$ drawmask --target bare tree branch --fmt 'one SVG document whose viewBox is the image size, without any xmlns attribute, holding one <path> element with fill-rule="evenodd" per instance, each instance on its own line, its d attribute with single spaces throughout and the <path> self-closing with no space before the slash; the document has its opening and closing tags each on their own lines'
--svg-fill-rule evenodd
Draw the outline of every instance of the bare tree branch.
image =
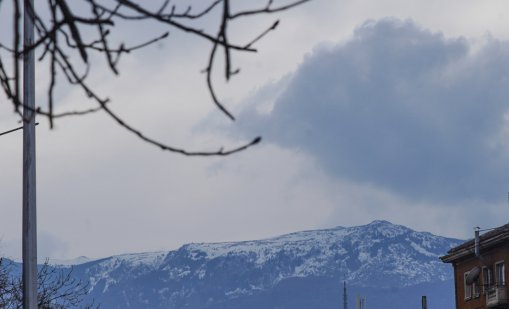
<svg viewBox="0 0 509 309">
<path fill-rule="evenodd" d="M 100 308 L 93 303 L 87 303 L 83 301 L 89 290 L 89 284 L 77 279 L 73 275 L 73 269 L 61 269 L 51 266 L 46 262 L 39 267 L 38 276 L 38 308 L 45 309 L 82 308 L 84 309 Z M 13 273 L 13 269 L 15 266 L 13 262 L 0 258 L 0 308 L 5 309 L 22 309 L 23 305 L 22 296 L 22 279 Z"/>
<path fill-rule="evenodd" d="M 210 46 L 205 69 L 207 87 L 214 105 L 231 120 L 236 119 L 220 100 L 214 89 L 214 64 L 219 54 L 224 54 L 224 77 L 227 82 L 241 70 L 234 69 L 232 53 L 251 53 L 256 52 L 255 44 L 278 26 L 279 20 L 275 20 L 270 26 L 251 39 L 244 38 L 247 43 L 231 39 L 229 35 L 231 20 L 237 22 L 245 17 L 272 14 L 288 10 L 311 0 L 295 0 L 278 5 L 275 0 L 269 0 L 258 8 L 230 12 L 232 0 L 209 0 L 198 10 L 189 5 L 183 8 L 170 4 L 170 0 L 162 0 L 155 10 L 148 7 L 152 4 L 144 1 L 124 0 L 103 1 L 99 0 L 46 0 L 47 8 L 43 13 L 37 12 L 29 5 L 25 8 L 34 18 L 37 36 L 31 46 L 21 46 L 20 36 L 21 0 L 13 0 L 13 11 L 12 46 L 4 42 L 0 42 L 0 86 L 16 112 L 21 116 L 20 109 L 25 106 L 20 91 L 21 76 L 20 67 L 23 57 L 28 51 L 35 50 L 40 52 L 39 61 L 47 61 L 49 65 L 49 72 L 47 88 L 47 103 L 33 109 L 36 114 L 47 118 L 52 129 L 56 118 L 71 116 L 79 116 L 102 111 L 109 115 L 116 123 L 142 140 L 161 149 L 189 156 L 224 156 L 241 151 L 259 143 L 261 137 L 256 137 L 251 142 L 226 150 L 222 149 L 209 151 L 190 151 L 180 147 L 174 147 L 148 136 L 115 113 L 108 103 L 110 99 L 104 98 L 88 85 L 87 80 L 92 67 L 89 60 L 92 53 L 102 54 L 110 71 L 115 75 L 120 74 L 119 63 L 122 55 L 146 47 L 169 37 L 169 31 L 149 38 L 142 38 L 135 44 L 128 47 L 125 43 L 113 44 L 114 40 L 121 36 L 121 32 L 117 25 L 127 22 L 155 22 L 172 30 L 181 31 L 193 38 L 209 42 Z M 58 76 L 64 76 L 67 83 L 81 88 L 85 94 L 97 106 L 81 110 L 56 111 L 55 90 L 59 87 Z M 197 22 L 210 17 L 217 18 L 217 28 L 203 29 L 196 26 Z M 76 9 L 76 5 L 88 5 L 90 11 Z M 95 32 L 90 32 L 88 28 L 95 28 Z M 12 66 L 5 65 L 12 62 Z"/>
</svg>

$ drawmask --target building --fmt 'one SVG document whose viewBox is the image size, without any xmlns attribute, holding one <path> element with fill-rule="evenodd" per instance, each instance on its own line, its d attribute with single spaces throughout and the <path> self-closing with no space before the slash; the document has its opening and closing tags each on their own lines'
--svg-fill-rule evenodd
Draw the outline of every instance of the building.
<svg viewBox="0 0 509 309">
<path fill-rule="evenodd" d="M 454 269 L 455 295 L 456 305 L 456 309 L 509 308 L 506 281 L 508 275 L 506 266 L 509 262 L 509 224 L 493 229 L 479 236 L 479 230 L 476 231 L 476 237 L 448 251 L 447 255 L 440 257 L 443 262 L 452 264 Z"/>
</svg>

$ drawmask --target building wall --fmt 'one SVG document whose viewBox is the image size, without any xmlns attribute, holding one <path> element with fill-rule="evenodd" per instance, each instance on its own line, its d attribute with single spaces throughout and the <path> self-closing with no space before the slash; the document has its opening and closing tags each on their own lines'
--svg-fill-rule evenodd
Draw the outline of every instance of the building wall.
<svg viewBox="0 0 509 309">
<path fill-rule="evenodd" d="M 477 266 L 481 268 L 484 266 L 491 268 L 492 284 L 494 284 L 496 280 L 495 275 L 496 271 L 495 268 L 495 264 L 504 260 L 505 268 L 505 281 L 507 287 L 509 264 L 509 245 L 499 247 L 486 251 L 481 250 L 481 254 L 480 258 L 476 258 L 473 254 L 470 258 L 455 262 L 454 268 L 455 272 L 456 299 L 457 309 L 476 309 L 487 308 L 486 306 L 485 285 L 487 284 L 483 279 L 483 272 L 480 273 L 478 283 L 479 281 L 479 296 L 468 299 L 465 299 L 465 295 L 464 274 Z M 509 308 L 509 306 L 507 306 L 503 308 Z"/>
</svg>

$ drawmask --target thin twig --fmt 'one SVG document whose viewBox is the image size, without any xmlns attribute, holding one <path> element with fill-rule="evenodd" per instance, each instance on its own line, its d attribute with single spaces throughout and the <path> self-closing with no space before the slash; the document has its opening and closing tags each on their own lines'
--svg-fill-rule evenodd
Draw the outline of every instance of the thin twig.
<svg viewBox="0 0 509 309">
<path fill-rule="evenodd" d="M 257 51 L 254 45 L 278 26 L 278 19 L 269 27 L 244 44 L 240 44 L 229 37 L 229 28 L 233 26 L 232 21 L 243 17 L 277 13 L 293 8 L 311 0 L 295 0 L 284 5 L 277 5 L 274 0 L 268 0 L 262 7 L 231 13 L 231 0 L 208 0 L 201 10 L 196 10 L 191 6 L 179 7 L 170 4 L 170 0 L 163 0 L 156 10 L 149 9 L 144 1 L 124 0 L 114 0 L 107 2 L 96 0 L 81 0 L 89 5 L 91 10 L 87 12 L 79 11 L 71 7 L 80 0 L 47 0 L 49 19 L 43 14 L 38 14 L 28 6 L 29 13 L 33 18 L 37 36 L 31 46 L 21 47 L 20 35 L 21 29 L 20 23 L 21 17 L 20 0 L 13 0 L 13 13 L 12 46 L 7 46 L 4 42 L 0 42 L 0 86 L 9 101 L 13 104 L 15 112 L 22 117 L 20 108 L 25 107 L 20 90 L 22 74 L 20 68 L 24 55 L 33 50 L 39 50 L 38 61 L 47 61 L 49 65 L 46 108 L 30 108 L 33 114 L 47 117 L 52 129 L 55 119 L 70 116 L 79 116 L 103 111 L 111 117 L 113 121 L 142 140 L 161 149 L 190 156 L 228 155 L 248 148 L 260 142 L 262 138 L 258 137 L 243 145 L 226 150 L 222 148 L 215 151 L 192 151 L 168 145 L 145 135 L 140 129 L 135 128 L 115 113 L 109 105 L 109 99 L 95 92 L 87 82 L 91 68 L 89 61 L 89 54 L 96 53 L 103 55 L 110 71 L 115 75 L 119 73 L 118 64 L 121 56 L 146 47 L 168 37 L 169 32 L 143 39 L 134 44 L 121 43 L 113 48 L 112 43 L 118 30 L 116 25 L 129 22 L 153 21 L 174 30 L 182 31 L 192 37 L 206 41 L 211 45 L 206 60 L 206 84 L 213 103 L 216 107 L 230 119 L 235 120 L 234 116 L 222 103 L 214 88 L 214 65 L 220 50 L 224 57 L 224 76 L 228 82 L 240 69 L 233 70 L 234 65 L 233 58 L 234 53 L 252 53 Z M 95 102 L 98 106 L 83 110 L 56 111 L 55 98 L 58 73 L 65 77 L 64 82 L 82 89 L 87 97 Z M 202 29 L 196 26 L 198 21 L 210 17 L 215 17 L 217 12 L 218 30 Z M 84 27 L 96 28 L 95 35 L 86 30 L 87 36 L 81 36 L 85 31 Z M 4 65 L 12 60 L 12 66 Z M 8 61 L 4 55 L 8 55 Z"/>
</svg>

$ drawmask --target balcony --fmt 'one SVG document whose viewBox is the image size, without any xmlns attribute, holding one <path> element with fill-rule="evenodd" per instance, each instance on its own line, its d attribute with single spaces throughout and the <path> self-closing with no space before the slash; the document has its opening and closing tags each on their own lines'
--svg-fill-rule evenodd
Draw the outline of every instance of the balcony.
<svg viewBox="0 0 509 309">
<path fill-rule="evenodd" d="M 498 286 L 488 289 L 488 290 L 486 294 L 486 303 L 488 308 L 495 308 L 502 305 L 506 305 L 508 303 L 507 296 L 507 291 L 506 286 Z"/>
</svg>

